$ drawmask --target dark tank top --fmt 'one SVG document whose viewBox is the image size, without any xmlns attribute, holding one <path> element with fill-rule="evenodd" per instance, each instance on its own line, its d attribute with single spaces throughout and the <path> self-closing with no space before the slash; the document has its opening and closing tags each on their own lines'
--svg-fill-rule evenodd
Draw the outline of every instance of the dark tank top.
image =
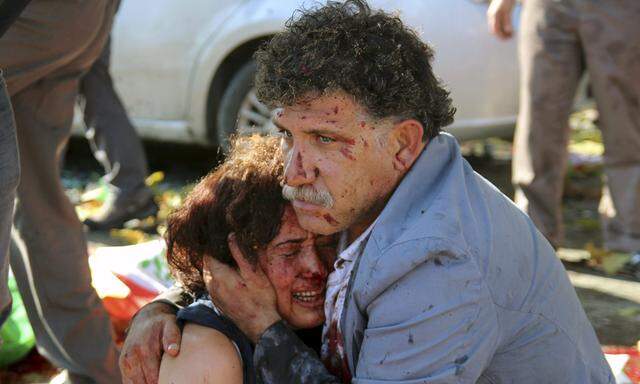
<svg viewBox="0 0 640 384">
<path fill-rule="evenodd" d="M 241 357 L 243 368 L 243 384 L 257 384 L 256 375 L 253 364 L 253 348 L 250 341 L 231 320 L 217 313 L 210 301 L 206 300 L 198 300 L 189 306 L 178 311 L 177 316 L 179 326 L 183 328 L 185 323 L 191 323 L 214 329 L 220 332 L 226 336 L 236 345 Z"/>
</svg>

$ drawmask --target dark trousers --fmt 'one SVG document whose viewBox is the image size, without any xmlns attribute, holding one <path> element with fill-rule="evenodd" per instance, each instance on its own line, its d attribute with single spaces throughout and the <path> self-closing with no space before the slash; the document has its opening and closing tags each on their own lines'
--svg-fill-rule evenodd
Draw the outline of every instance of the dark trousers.
<svg viewBox="0 0 640 384">
<path fill-rule="evenodd" d="M 139 138 L 127 115 L 126 111 L 114 88 L 109 69 L 111 47 L 110 38 L 101 54 L 89 71 L 82 79 L 80 85 L 80 93 L 84 96 L 85 102 L 84 119 L 87 130 L 86 135 L 91 145 L 95 157 L 102 165 L 107 173 L 105 177 L 106 181 L 118 188 L 123 194 L 145 187 L 144 181 L 148 174 L 147 161 L 143 147 Z"/>
<path fill-rule="evenodd" d="M 11 297 L 7 285 L 10 237 L 16 192 L 19 180 L 19 162 L 14 117 L 3 77 L 0 70 L 0 327 L 9 315 L 11 308 Z"/>
<path fill-rule="evenodd" d="M 21 171 L 18 187 L 10 256 L 10 263 L 37 339 L 38 350 L 57 365 L 101 383 L 120 383 L 116 349 L 112 339 L 110 320 L 91 284 L 86 240 L 73 206 L 65 195 L 59 175 L 61 155 L 69 136 L 80 78 L 87 72 L 102 50 L 110 32 L 115 6 L 113 0 L 33 0 L 0 41 L 0 66 L 4 71 L 11 102 L 14 110 Z"/>
<path fill-rule="evenodd" d="M 527 212 L 543 234 L 555 245 L 561 244 L 563 235 L 561 208 L 562 190 L 567 160 L 567 146 L 569 138 L 568 117 L 573 105 L 574 95 L 582 74 L 588 73 L 600 116 L 600 122 L 605 150 L 604 159 L 606 183 L 600 205 L 606 247 L 613 250 L 632 252 L 640 249 L 640 0 L 526 0 L 523 4 L 520 38 L 520 67 L 521 71 L 520 112 L 514 142 L 513 179 L 516 189 L 515 203 Z"/>
</svg>

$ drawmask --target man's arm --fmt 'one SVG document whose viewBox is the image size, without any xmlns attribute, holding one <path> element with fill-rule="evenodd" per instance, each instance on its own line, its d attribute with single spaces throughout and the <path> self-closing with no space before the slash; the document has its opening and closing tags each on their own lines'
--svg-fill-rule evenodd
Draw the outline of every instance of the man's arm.
<svg viewBox="0 0 640 384">
<path fill-rule="evenodd" d="M 291 329 L 286 326 L 283 321 L 279 321 L 270 327 L 263 333 L 258 342 L 254 354 L 254 365 L 258 375 L 262 378 L 264 384 L 289 383 L 320 384 L 337 384 L 341 381 L 330 374 L 326 369 L 314 351 L 304 344 Z"/>
<path fill-rule="evenodd" d="M 158 375 L 161 359 L 164 352 L 172 356 L 176 356 L 179 352 L 181 340 L 181 334 L 176 322 L 176 313 L 180 307 L 190 304 L 194 299 L 180 288 L 173 287 L 160 295 L 152 302 L 141 308 L 131 321 L 128 333 L 120 355 L 119 365 L 125 383 L 142 384 L 156 384 L 158 380 Z"/>
</svg>

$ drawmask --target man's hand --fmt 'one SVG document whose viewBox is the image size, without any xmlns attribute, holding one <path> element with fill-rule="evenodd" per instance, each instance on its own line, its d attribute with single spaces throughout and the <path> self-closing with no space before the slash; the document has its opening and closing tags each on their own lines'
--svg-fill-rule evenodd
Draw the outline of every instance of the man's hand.
<svg viewBox="0 0 640 384">
<path fill-rule="evenodd" d="M 227 316 L 255 343 L 266 329 L 281 319 L 277 311 L 276 296 L 273 287 L 259 265 L 252 265 L 245 258 L 238 246 L 234 234 L 230 234 L 228 241 L 230 251 L 238 266 L 237 271 L 230 267 L 209 256 L 205 256 L 204 260 L 203 277 L 213 301 L 218 308 Z"/>
<path fill-rule="evenodd" d="M 491 33 L 502 39 L 508 39 L 512 37 L 513 33 L 512 15 L 515 4 L 515 0 L 492 0 L 487 12 L 487 16 L 488 26 Z"/>
<path fill-rule="evenodd" d="M 121 352 L 119 363 L 124 383 L 141 384 L 156 384 L 158 380 L 159 369 L 163 351 L 173 356 L 178 356 L 181 334 L 176 322 L 176 310 L 169 305 L 161 302 L 153 302 L 143 307 L 134 318 Z"/>
</svg>

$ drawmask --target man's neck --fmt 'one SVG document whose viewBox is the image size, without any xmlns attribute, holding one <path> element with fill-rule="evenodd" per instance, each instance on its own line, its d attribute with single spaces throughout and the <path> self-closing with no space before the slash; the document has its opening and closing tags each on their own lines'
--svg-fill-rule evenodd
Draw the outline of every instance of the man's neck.
<svg viewBox="0 0 640 384">
<path fill-rule="evenodd" d="M 369 211 L 353 224 L 348 228 L 348 244 L 351 244 L 363 233 L 373 224 L 380 214 L 384 208 L 388 199 L 388 197 L 379 203 L 372 207 Z"/>
</svg>

